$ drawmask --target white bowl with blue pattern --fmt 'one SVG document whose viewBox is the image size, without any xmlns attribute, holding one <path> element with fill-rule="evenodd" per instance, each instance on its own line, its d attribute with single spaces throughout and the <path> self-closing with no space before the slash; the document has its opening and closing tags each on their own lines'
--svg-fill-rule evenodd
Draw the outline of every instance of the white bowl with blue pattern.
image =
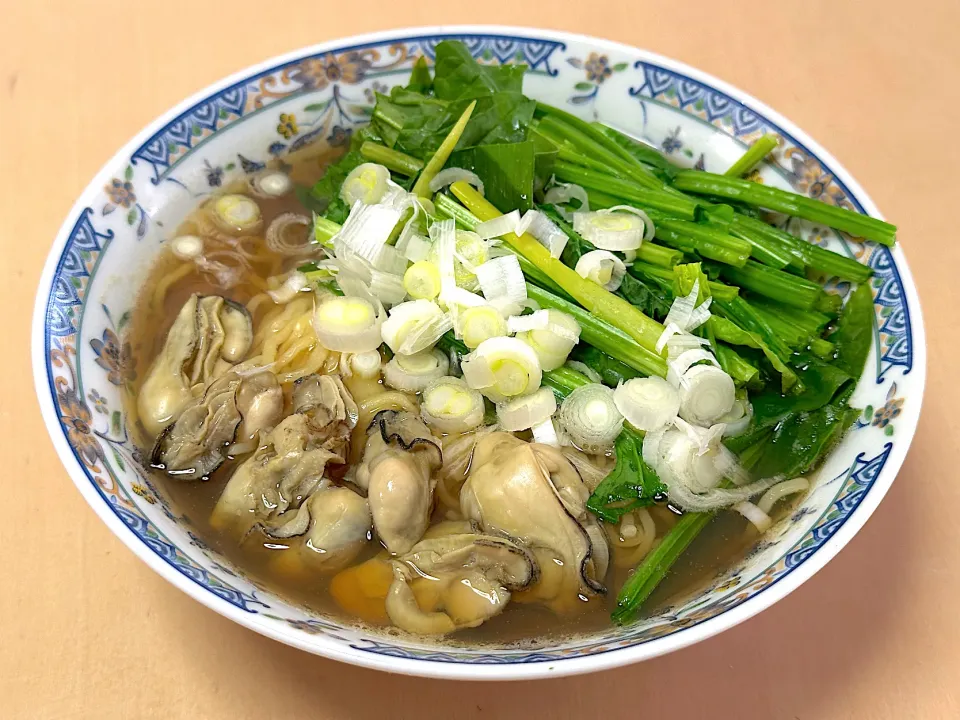
<svg viewBox="0 0 960 720">
<path fill-rule="evenodd" d="M 473 679 L 518 679 L 594 671 L 653 657 L 707 638 L 763 610 L 807 580 L 852 538 L 881 501 L 901 466 L 917 424 L 925 378 L 926 352 L 917 294 L 901 250 L 861 243 L 806 223 L 793 223 L 791 230 L 873 266 L 876 315 L 873 350 L 852 402 L 865 409 L 863 416 L 817 474 L 815 488 L 792 515 L 774 527 L 750 554 L 700 592 L 634 625 L 531 649 L 476 649 L 438 645 L 364 631 L 292 606 L 252 583 L 196 537 L 189 523 L 139 468 L 125 428 L 122 397 L 133 379 L 125 328 L 140 284 L 165 239 L 199 200 L 223 184 L 316 140 L 342 146 L 370 114 L 374 91 L 405 83 L 414 60 L 445 38 L 460 38 L 482 61 L 528 63 L 526 94 L 647 139 L 682 164 L 722 171 L 759 135 L 775 131 L 783 138 L 774 160 L 761 173 L 765 182 L 878 216 L 877 208 L 846 170 L 807 135 L 755 99 L 704 73 L 659 56 L 617 43 L 552 31 L 496 27 L 444 27 L 392 31 L 334 41 L 275 58 L 208 87 L 159 118 L 124 147 L 83 191 L 56 238 L 40 283 L 33 327 L 33 356 L 36 386 L 47 427 L 65 466 L 84 497 L 118 537 L 163 577 L 208 607 L 260 633 L 308 651 L 363 666 L 417 675 Z"/>
</svg>

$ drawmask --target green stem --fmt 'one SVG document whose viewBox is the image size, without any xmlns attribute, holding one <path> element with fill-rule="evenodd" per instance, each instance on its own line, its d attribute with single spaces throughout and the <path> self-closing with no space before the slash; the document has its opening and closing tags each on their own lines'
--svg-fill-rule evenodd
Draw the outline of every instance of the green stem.
<svg viewBox="0 0 960 720">
<path fill-rule="evenodd" d="M 628 272 L 643 279 L 648 278 L 655 278 L 668 282 L 672 282 L 673 278 L 673 273 L 671 269 L 654 265 L 643 261 L 638 256 L 638 260 L 634 262 L 631 268 L 628 268 Z M 724 284 L 718 282 L 710 281 L 709 284 L 710 291 L 712 296 L 720 300 L 729 301 L 738 296 L 740 290 L 736 287 Z"/>
<path fill-rule="evenodd" d="M 760 220 L 737 214 L 733 221 L 733 230 L 745 233 L 749 233 L 755 237 L 764 239 L 772 245 L 778 245 L 808 268 L 824 274 L 857 283 L 863 282 L 872 275 L 872 269 L 852 259 L 805 241 L 802 239 L 780 230 Z"/>
<path fill-rule="evenodd" d="M 677 173 L 674 184 L 678 189 L 695 193 L 716 196 L 736 200 L 826 225 L 881 244 L 892 247 L 896 241 L 896 227 L 882 220 L 790 192 L 743 180 L 701 171 L 686 170 Z"/>
<path fill-rule="evenodd" d="M 709 225 L 684 221 L 669 217 L 656 211 L 650 211 L 649 214 L 655 225 L 655 236 L 669 246 L 688 252 L 694 252 L 706 258 L 737 267 L 743 267 L 748 261 L 751 251 L 751 245 L 744 240 L 732 236 Z"/>
<path fill-rule="evenodd" d="M 666 576 L 670 569 L 698 535 L 703 530 L 713 517 L 713 513 L 686 513 L 678 521 L 663 537 L 659 545 L 647 554 L 623 585 L 618 595 L 616 608 L 612 614 L 612 619 L 618 624 L 625 624 L 635 619 L 636 613 Z"/>
<path fill-rule="evenodd" d="M 778 140 L 776 136 L 772 134 L 766 134 L 753 143 L 746 151 L 724 174 L 725 176 L 737 178 L 741 177 L 747 174 L 752 170 L 771 152 L 778 146 Z"/>
<path fill-rule="evenodd" d="M 669 159 L 654 148 L 630 137 L 616 130 L 598 122 L 590 123 L 599 132 L 608 138 L 638 161 L 662 170 L 675 170 L 678 168 Z"/>
<path fill-rule="evenodd" d="M 429 198 L 432 194 L 429 186 L 431 181 L 443 167 L 449 158 L 463 133 L 476 105 L 476 99 L 470 103 L 426 165 L 412 188 L 412 192 L 420 197 Z"/>
<path fill-rule="evenodd" d="M 360 152 L 363 157 L 371 161 L 382 165 L 394 172 L 411 177 L 415 175 L 423 168 L 424 164 L 421 160 L 396 150 L 368 140 L 361 145 Z"/>
<path fill-rule="evenodd" d="M 608 174 L 560 161 L 554 163 L 553 172 L 558 179 L 578 184 L 585 188 L 597 190 L 620 199 L 637 203 L 645 209 L 652 208 L 686 220 L 696 220 L 697 202 L 683 196 L 669 193 L 661 190 L 646 188 L 631 182 L 612 177 Z"/>
<path fill-rule="evenodd" d="M 321 216 L 317 216 L 315 220 L 314 229 L 314 235 L 316 242 L 325 247 L 332 248 L 331 240 L 341 229 L 340 225 Z"/>
<path fill-rule="evenodd" d="M 807 310 L 814 308 L 822 293 L 821 287 L 817 284 L 800 277 L 778 270 L 773 269 L 751 260 L 742 267 L 715 266 L 723 277 L 741 287 L 789 306 Z"/>
</svg>

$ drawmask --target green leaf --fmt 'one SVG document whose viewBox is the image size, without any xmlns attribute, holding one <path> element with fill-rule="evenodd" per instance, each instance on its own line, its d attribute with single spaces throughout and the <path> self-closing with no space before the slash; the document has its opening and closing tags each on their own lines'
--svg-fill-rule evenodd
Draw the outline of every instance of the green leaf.
<svg viewBox="0 0 960 720">
<path fill-rule="evenodd" d="M 323 110 L 327 107 L 327 103 L 312 103 L 305 106 L 304 109 L 305 112 L 318 112 Z"/>
<path fill-rule="evenodd" d="M 119 435 L 122 430 L 122 416 L 120 411 L 116 410 L 111 413 L 111 433 L 114 435 Z"/>
<path fill-rule="evenodd" d="M 111 446 L 112 454 L 115 461 L 118 467 L 121 472 L 125 472 L 126 466 L 121 456 L 117 450 Z"/>
<path fill-rule="evenodd" d="M 589 91 L 594 89 L 594 84 L 589 82 L 584 82 L 582 81 L 575 84 L 575 89 L 582 91 Z"/>
<path fill-rule="evenodd" d="M 117 332 L 122 331 L 129 321 L 131 317 L 131 310 L 126 310 L 120 317 L 117 324 Z"/>
<path fill-rule="evenodd" d="M 616 464 L 613 471 L 604 478 L 588 500 L 587 507 L 599 517 L 607 522 L 616 522 L 623 515 L 638 507 L 642 507 L 655 503 L 656 497 L 666 492 L 666 488 L 657 475 L 643 460 L 639 452 L 643 437 L 626 428 L 615 441 Z"/>
<path fill-rule="evenodd" d="M 433 81 L 428 64 L 425 57 L 421 56 L 414 65 L 411 76 L 406 88 L 414 92 L 425 94 L 432 92 L 433 86 Z"/>
<path fill-rule="evenodd" d="M 847 405 L 845 399 L 809 412 L 794 413 L 779 424 L 753 470 L 759 477 L 772 477 L 778 475 L 790 477 L 806 472 L 837 442 L 861 412 Z"/>
<path fill-rule="evenodd" d="M 859 376 L 863 371 L 873 340 L 874 307 L 872 294 L 868 284 L 862 282 L 850 295 L 842 311 L 835 330 L 828 338 L 835 343 L 836 351 L 835 365 L 854 376 Z"/>
<path fill-rule="evenodd" d="M 126 221 L 128 225 L 132 225 L 136 222 L 137 216 L 137 212 L 136 208 L 131 208 L 126 216 Z"/>
<path fill-rule="evenodd" d="M 519 94 L 522 90 L 523 76 L 527 68 L 525 65 L 481 65 L 475 61 L 466 45 L 458 41 L 443 41 L 435 47 L 435 74 L 433 85 L 437 97 L 444 100 L 474 99 L 504 92 Z"/>
<path fill-rule="evenodd" d="M 533 140 L 517 143 L 505 143 L 477 146 L 453 154 L 447 164 L 452 167 L 461 167 L 475 172 L 483 182 L 486 199 L 503 212 L 508 212 L 514 209 L 524 212 L 532 207 L 535 164 L 535 149 Z"/>
<path fill-rule="evenodd" d="M 616 72 L 620 72 L 628 68 L 628 63 L 622 62 L 614 65 L 612 69 Z"/>
<path fill-rule="evenodd" d="M 124 176 L 125 180 L 130 181 L 133 177 L 133 170 L 132 166 L 128 165 L 125 170 Z"/>
</svg>

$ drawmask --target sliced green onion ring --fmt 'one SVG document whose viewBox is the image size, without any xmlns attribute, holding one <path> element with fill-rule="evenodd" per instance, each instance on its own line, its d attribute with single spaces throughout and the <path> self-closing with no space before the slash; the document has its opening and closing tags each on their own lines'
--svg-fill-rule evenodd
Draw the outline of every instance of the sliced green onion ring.
<svg viewBox="0 0 960 720">
<path fill-rule="evenodd" d="M 509 432 L 516 432 L 529 429 L 551 418 L 557 409 L 556 396 L 550 388 L 541 388 L 534 393 L 497 405 L 497 414 L 501 428 Z"/>
<path fill-rule="evenodd" d="M 439 296 L 441 288 L 441 278 L 439 268 L 433 263 L 426 260 L 422 260 L 410 266 L 405 273 L 403 279 L 403 286 L 407 294 L 414 300 L 434 300 Z"/>
<path fill-rule="evenodd" d="M 619 288 L 626 273 L 626 267 L 623 260 L 607 250 L 594 250 L 582 255 L 576 265 L 575 270 L 583 278 L 593 281 L 607 290 L 613 292 Z"/>
<path fill-rule="evenodd" d="M 390 172 L 385 166 L 374 163 L 363 163 L 354 168 L 346 177 L 340 189 L 340 196 L 348 206 L 353 206 L 357 201 L 367 205 L 372 205 L 381 201 L 387 192 L 390 179 Z"/>
<path fill-rule="evenodd" d="M 442 335 L 453 327 L 452 319 L 435 303 L 428 300 L 411 300 L 392 307 L 388 318 L 382 323 L 382 339 L 394 353 L 412 355 L 432 347 Z"/>
<path fill-rule="evenodd" d="M 484 416 L 484 402 L 480 393 L 468 387 L 465 381 L 459 378 L 447 376 L 433 381 L 424 388 L 420 407 L 421 417 L 432 428 L 443 433 L 462 433 L 474 429 L 482 424 Z"/>
<path fill-rule="evenodd" d="M 624 418 L 617 408 L 613 396 L 613 390 L 602 385 L 592 383 L 577 388 L 566 397 L 561 404 L 558 421 L 563 430 L 576 446 L 586 452 L 603 452 L 609 450 L 622 430 Z"/>
<path fill-rule="evenodd" d="M 471 349 L 477 348 L 481 343 L 490 338 L 507 335 L 507 324 L 499 310 L 488 303 L 464 309 L 459 315 L 457 330 L 465 345 Z"/>
<path fill-rule="evenodd" d="M 658 430 L 673 422 L 679 414 L 680 400 L 678 391 L 664 379 L 657 377 L 631 379 L 617 387 L 614 392 L 614 401 L 617 408 L 632 425 L 641 430 L 649 432 Z"/>
<path fill-rule="evenodd" d="M 731 377 L 720 368 L 710 365 L 694 365 L 682 375 L 679 388 L 680 402 L 679 416 L 690 423 L 704 427 L 709 427 L 732 409 L 735 399 L 735 386 Z"/>
<path fill-rule="evenodd" d="M 505 337 L 494 337 L 484 341 L 471 353 L 462 359 L 461 368 L 465 379 L 470 387 L 479 391 L 495 403 L 506 402 L 516 397 L 531 394 L 539 388 L 541 380 L 541 366 L 537 355 L 529 345 L 515 338 Z"/>
<path fill-rule="evenodd" d="M 330 296 L 317 306 L 312 319 L 314 330 L 320 343 L 331 351 L 360 353 L 376 349 L 381 343 L 381 332 L 383 321 L 383 310 L 376 307 L 368 300 L 361 297 L 339 296 Z"/>
<path fill-rule="evenodd" d="M 439 378 L 447 375 L 449 368 L 449 359 L 445 353 L 436 349 L 431 349 L 412 355 L 395 355 L 383 368 L 384 382 L 389 386 L 404 392 L 419 392 L 425 389 L 430 383 Z"/>
</svg>

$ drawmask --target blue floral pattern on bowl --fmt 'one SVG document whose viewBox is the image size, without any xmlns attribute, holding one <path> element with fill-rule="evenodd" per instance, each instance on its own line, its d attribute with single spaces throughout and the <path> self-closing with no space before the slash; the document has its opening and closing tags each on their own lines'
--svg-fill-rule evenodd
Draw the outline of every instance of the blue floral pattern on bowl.
<svg viewBox="0 0 960 720">
<path fill-rule="evenodd" d="M 233 179 L 283 160 L 314 140 L 341 147 L 370 114 L 375 94 L 403 81 L 420 56 L 432 61 L 435 45 L 447 37 L 461 38 L 481 62 L 528 64 L 527 93 L 591 118 L 598 117 L 648 141 L 686 165 L 721 171 L 763 133 L 778 133 L 782 144 L 754 179 L 864 212 L 869 201 L 828 156 L 760 104 L 675 63 L 611 43 L 544 31 L 464 30 L 457 32 L 399 34 L 330 44 L 254 70 L 170 115 L 109 164 L 65 225 L 38 296 L 38 392 L 58 448 L 82 491 L 122 538 L 165 575 L 205 603 L 259 631 L 295 645 L 357 663 L 378 666 L 377 656 L 392 658 L 390 668 L 412 673 L 450 675 L 452 665 L 509 667 L 508 676 L 556 674 L 588 667 L 577 662 L 604 655 L 597 668 L 662 652 L 657 643 L 672 642 L 702 624 L 703 636 L 727 625 L 720 616 L 742 606 L 750 615 L 776 599 L 769 588 L 799 584 L 840 547 L 831 541 L 845 525 L 860 526 L 885 491 L 903 458 L 918 415 L 925 369 L 919 309 L 902 253 L 804 223 L 792 223 L 790 230 L 856 258 L 874 268 L 875 346 L 853 401 L 866 409 L 862 420 L 820 470 L 814 491 L 740 562 L 697 595 L 679 600 L 635 625 L 534 649 L 487 649 L 435 645 L 371 632 L 297 608 L 261 590 L 191 533 L 190 523 L 151 483 L 125 430 L 123 395 L 135 379 L 131 348 L 124 335 L 138 284 L 163 241 L 200 198 Z"/>
</svg>

